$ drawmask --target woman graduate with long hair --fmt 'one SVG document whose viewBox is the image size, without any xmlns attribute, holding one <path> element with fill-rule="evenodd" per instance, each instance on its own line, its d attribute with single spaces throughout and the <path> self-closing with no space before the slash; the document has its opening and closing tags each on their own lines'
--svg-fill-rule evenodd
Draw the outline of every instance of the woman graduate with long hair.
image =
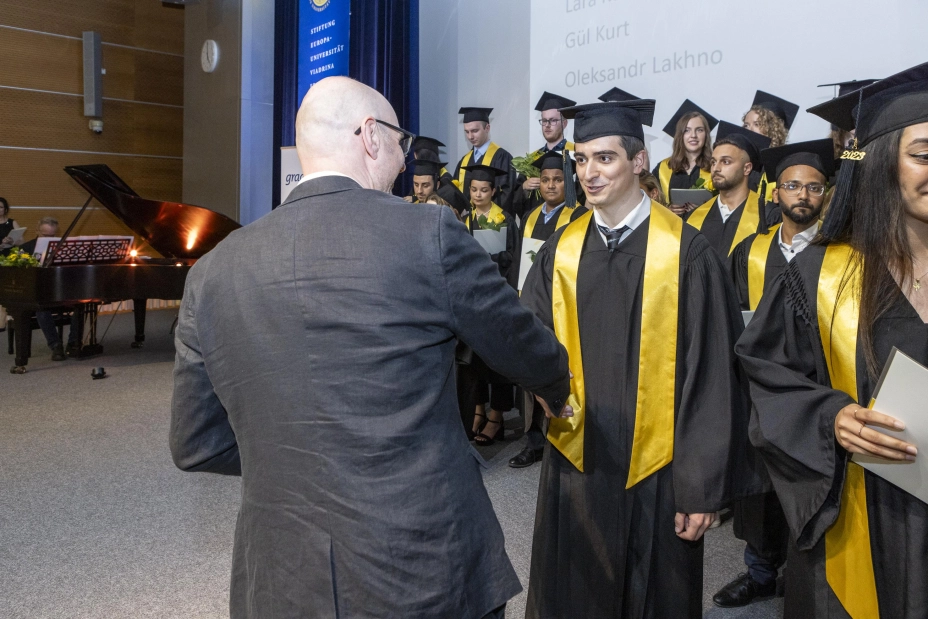
<svg viewBox="0 0 928 619">
<path fill-rule="evenodd" d="M 791 531 L 786 574 L 785 617 L 924 617 L 928 603 L 928 505 L 850 460 L 854 453 L 902 463 L 916 459 L 917 448 L 892 436 L 902 429 L 896 419 L 869 408 L 879 375 L 894 347 L 923 364 L 928 364 L 928 124 L 928 62 L 807 110 L 846 130 L 856 129 L 857 143 L 845 153 L 832 204 L 817 242 L 796 257 L 764 296 L 736 349 L 749 375 L 754 412 L 750 433 L 768 468 Z"/>
</svg>

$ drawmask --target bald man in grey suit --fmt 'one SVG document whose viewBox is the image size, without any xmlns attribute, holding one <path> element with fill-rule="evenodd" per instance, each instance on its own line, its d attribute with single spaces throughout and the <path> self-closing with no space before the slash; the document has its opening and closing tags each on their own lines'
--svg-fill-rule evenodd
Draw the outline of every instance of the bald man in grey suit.
<svg viewBox="0 0 928 619">
<path fill-rule="evenodd" d="M 403 134 L 385 124 L 397 125 L 396 115 L 382 95 L 348 78 L 328 78 L 311 87 L 297 118 L 297 148 L 306 177 L 279 209 L 232 234 L 190 270 L 178 321 L 170 445 L 175 463 L 183 470 L 242 475 L 243 497 L 235 534 L 230 602 L 232 619 L 392 617 L 396 618 L 475 619 L 503 616 L 502 606 L 522 589 L 504 549 L 502 532 L 482 481 L 480 457 L 469 444 L 456 405 L 454 347 L 460 338 L 493 368 L 569 415 L 567 354 L 549 331 L 522 306 L 491 260 L 448 209 L 430 204 L 412 205 L 387 193 L 404 165 Z"/>
</svg>

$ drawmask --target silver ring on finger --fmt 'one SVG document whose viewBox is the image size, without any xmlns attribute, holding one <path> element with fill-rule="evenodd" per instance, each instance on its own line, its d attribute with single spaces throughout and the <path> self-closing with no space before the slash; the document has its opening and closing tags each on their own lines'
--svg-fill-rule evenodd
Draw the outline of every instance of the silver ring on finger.
<svg viewBox="0 0 928 619">
<path fill-rule="evenodd" d="M 858 433 L 858 437 L 861 438 L 862 438 L 862 432 L 865 427 L 866 427 L 863 423 Z"/>
</svg>

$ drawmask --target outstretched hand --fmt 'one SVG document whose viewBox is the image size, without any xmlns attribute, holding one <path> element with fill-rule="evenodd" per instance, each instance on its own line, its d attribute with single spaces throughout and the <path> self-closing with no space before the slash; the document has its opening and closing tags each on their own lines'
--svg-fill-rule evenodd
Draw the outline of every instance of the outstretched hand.
<svg viewBox="0 0 928 619">
<path fill-rule="evenodd" d="M 716 517 L 715 513 L 696 513 L 690 514 L 676 513 L 674 518 L 675 532 L 682 539 L 690 541 L 695 541 L 699 540 L 714 521 Z"/>
<path fill-rule="evenodd" d="M 541 405 L 547 418 L 552 418 L 556 417 L 565 418 L 572 417 L 574 413 L 572 407 L 566 404 L 564 406 L 559 412 L 555 415 L 546 401 L 540 397 L 536 395 L 535 398 Z"/>
<path fill-rule="evenodd" d="M 918 451 L 914 445 L 887 435 L 868 426 L 876 426 L 895 431 L 906 429 L 904 423 L 892 417 L 856 404 L 851 404 L 844 407 L 837 415 L 834 424 L 836 441 L 849 452 L 896 461 L 914 461 Z"/>
</svg>

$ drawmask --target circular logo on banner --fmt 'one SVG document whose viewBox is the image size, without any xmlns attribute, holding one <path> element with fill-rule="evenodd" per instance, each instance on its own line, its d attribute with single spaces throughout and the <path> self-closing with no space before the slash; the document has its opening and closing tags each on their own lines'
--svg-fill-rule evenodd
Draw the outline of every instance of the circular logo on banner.
<svg viewBox="0 0 928 619">
<path fill-rule="evenodd" d="M 327 8 L 331 0 L 311 0 L 311 2 L 313 9 L 320 12 Z"/>
</svg>

